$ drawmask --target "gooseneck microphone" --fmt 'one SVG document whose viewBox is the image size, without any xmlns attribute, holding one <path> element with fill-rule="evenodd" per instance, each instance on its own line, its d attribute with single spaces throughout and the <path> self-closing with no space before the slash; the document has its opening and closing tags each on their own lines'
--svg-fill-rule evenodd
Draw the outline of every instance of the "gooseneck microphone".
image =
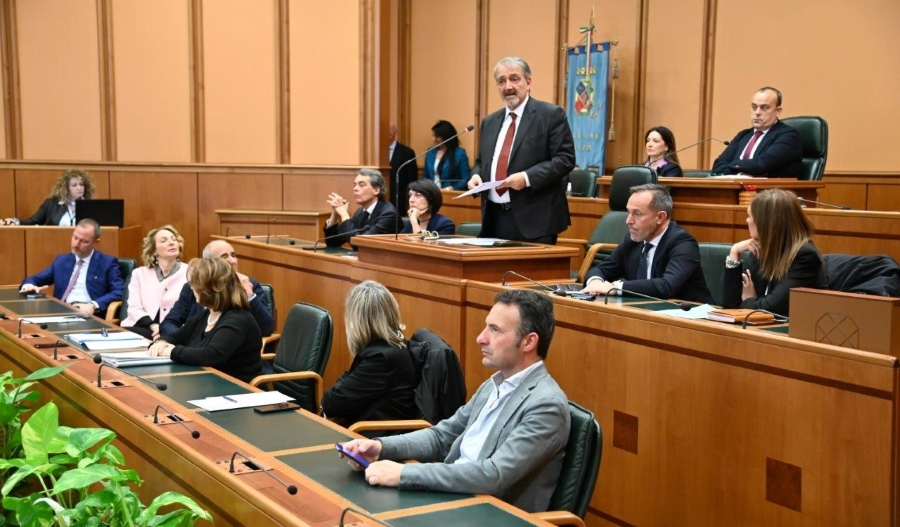
<svg viewBox="0 0 900 527">
<path fill-rule="evenodd" d="M 319 243 L 325 241 L 336 238 L 347 236 L 351 237 L 357 234 L 363 233 L 369 230 L 371 226 L 367 225 L 360 228 L 354 229 L 346 233 L 341 233 L 323 237 L 317 239 L 312 247 L 305 246 L 301 248 L 304 250 L 308 250 L 317 251 Z"/>
<path fill-rule="evenodd" d="M 26 319 L 19 318 L 18 329 L 18 338 L 22 338 L 22 324 L 28 320 Z M 39 328 L 43 330 L 48 328 L 48 325 L 44 323 L 38 325 Z"/>
<path fill-rule="evenodd" d="M 742 324 L 742 329 L 746 329 L 750 322 L 750 317 L 755 313 L 764 313 L 773 315 L 774 319 L 772 320 L 777 323 L 785 323 L 789 322 L 789 318 L 779 314 L 763 309 L 754 309 L 745 315 Z"/>
<path fill-rule="evenodd" d="M 161 404 L 158 404 L 153 414 L 153 424 L 160 424 L 158 418 L 158 413 L 160 409 L 164 410 L 169 418 L 182 426 L 190 432 L 192 438 L 197 439 L 201 436 L 199 431 L 191 429 L 184 421 L 181 417 L 177 416 L 176 414 L 169 410 Z"/>
<path fill-rule="evenodd" d="M 242 232 L 235 229 L 237 233 L 243 236 L 247 239 L 251 239 L 251 235 L 248 233 Z M 229 226 L 229 227 L 226 228 L 226 232 L 225 236 L 226 238 L 229 236 L 230 230 L 233 228 Z"/>
<path fill-rule="evenodd" d="M 808 199 L 800 197 L 797 198 L 805 208 L 805 204 L 812 204 L 822 206 L 829 208 L 841 210 L 851 210 L 851 207 L 848 205 L 837 205 Z"/>
<path fill-rule="evenodd" d="M 730 141 L 723 140 L 713 137 L 709 137 L 691 144 L 687 146 L 670 153 L 665 154 L 662 159 L 666 159 L 670 157 L 674 156 L 684 151 L 705 143 L 711 141 L 716 141 L 726 146 L 730 144 Z"/>
<path fill-rule="evenodd" d="M 605 293 L 604 304 L 608 304 L 609 295 L 614 291 L 619 291 L 620 293 L 640 297 L 672 305 L 686 311 L 688 311 L 696 306 L 686 302 L 675 302 L 628 290 L 620 288 L 613 287 Z"/>
<path fill-rule="evenodd" d="M 549 286 L 536 281 L 528 277 L 511 270 L 507 270 L 502 276 L 501 281 L 501 285 L 506 286 L 510 286 L 507 280 L 507 276 L 511 274 L 521 278 L 534 284 L 555 295 L 562 296 L 566 296 L 565 290 L 558 286 L 554 287 Z"/>
<path fill-rule="evenodd" d="M 269 470 L 257 462 L 252 461 L 244 454 L 239 451 L 235 451 L 232 456 L 230 461 L 229 468 L 229 473 L 235 473 L 234 465 L 235 457 L 239 455 L 250 464 L 251 468 L 255 467 L 257 469 L 263 472 L 286 488 L 287 492 L 292 495 L 297 494 L 297 487 L 294 485 L 289 485 L 273 474 L 269 472 Z"/>
<path fill-rule="evenodd" d="M 400 165 L 395 174 L 395 181 L 393 182 L 395 189 L 394 193 L 398 207 L 400 202 L 400 175 L 404 167 L 424 156 L 428 153 L 444 145 L 450 141 L 466 133 L 473 131 L 475 127 L 474 125 L 470 124 L 463 130 L 439 143 L 432 146 L 413 158 L 406 161 Z M 400 223 L 400 215 L 398 213 L 395 219 L 395 239 L 399 239 Z"/>
<path fill-rule="evenodd" d="M 137 375 L 131 373 L 119 368 L 113 368 L 118 371 L 147 384 L 154 386 L 159 391 L 163 391 L 167 390 L 167 383 L 163 382 L 157 382 L 150 379 L 146 379 Z M 93 357 L 93 362 L 100 365 L 97 372 L 97 387 L 102 387 L 102 368 L 107 365 L 99 354 L 98 354 Z"/>
</svg>

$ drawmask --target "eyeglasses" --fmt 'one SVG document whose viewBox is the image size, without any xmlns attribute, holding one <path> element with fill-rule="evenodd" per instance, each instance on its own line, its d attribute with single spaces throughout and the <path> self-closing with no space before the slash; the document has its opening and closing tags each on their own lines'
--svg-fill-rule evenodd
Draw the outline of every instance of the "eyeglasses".
<svg viewBox="0 0 900 527">
<path fill-rule="evenodd" d="M 432 241 L 440 239 L 440 234 L 436 231 L 431 231 L 423 230 L 422 232 L 407 235 L 407 239 L 419 239 L 428 241 Z"/>
</svg>

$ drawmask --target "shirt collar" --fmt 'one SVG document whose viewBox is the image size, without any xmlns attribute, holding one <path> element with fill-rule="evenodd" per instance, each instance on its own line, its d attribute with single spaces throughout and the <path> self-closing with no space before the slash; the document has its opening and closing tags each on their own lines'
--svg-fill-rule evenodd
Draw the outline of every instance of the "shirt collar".
<svg viewBox="0 0 900 527">
<path fill-rule="evenodd" d="M 502 372 L 498 371 L 490 377 L 496 388 L 500 388 L 501 385 L 506 384 L 510 385 L 514 389 L 518 387 L 521 383 L 531 372 L 539 367 L 544 362 L 540 359 L 539 361 L 509 377 L 510 378 L 504 378 Z"/>
</svg>

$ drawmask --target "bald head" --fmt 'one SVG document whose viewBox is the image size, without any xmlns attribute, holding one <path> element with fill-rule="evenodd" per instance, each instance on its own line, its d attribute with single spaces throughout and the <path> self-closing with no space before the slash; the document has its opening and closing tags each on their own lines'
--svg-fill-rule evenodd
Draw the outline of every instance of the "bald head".
<svg viewBox="0 0 900 527">
<path fill-rule="evenodd" d="M 213 240 L 206 245 L 202 252 L 202 256 L 205 258 L 221 258 L 226 260 L 236 272 L 238 269 L 238 263 L 235 251 L 231 244 L 224 240 Z"/>
</svg>

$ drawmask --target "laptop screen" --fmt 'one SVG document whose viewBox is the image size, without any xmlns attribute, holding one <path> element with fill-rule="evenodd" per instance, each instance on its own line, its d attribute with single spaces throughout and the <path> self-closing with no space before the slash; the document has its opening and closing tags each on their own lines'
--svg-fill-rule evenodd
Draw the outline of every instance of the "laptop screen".
<svg viewBox="0 0 900 527">
<path fill-rule="evenodd" d="M 115 226 L 120 228 L 124 227 L 124 199 L 87 199 L 87 200 L 76 200 L 76 222 L 89 218 L 97 221 L 100 226 Z"/>
</svg>

